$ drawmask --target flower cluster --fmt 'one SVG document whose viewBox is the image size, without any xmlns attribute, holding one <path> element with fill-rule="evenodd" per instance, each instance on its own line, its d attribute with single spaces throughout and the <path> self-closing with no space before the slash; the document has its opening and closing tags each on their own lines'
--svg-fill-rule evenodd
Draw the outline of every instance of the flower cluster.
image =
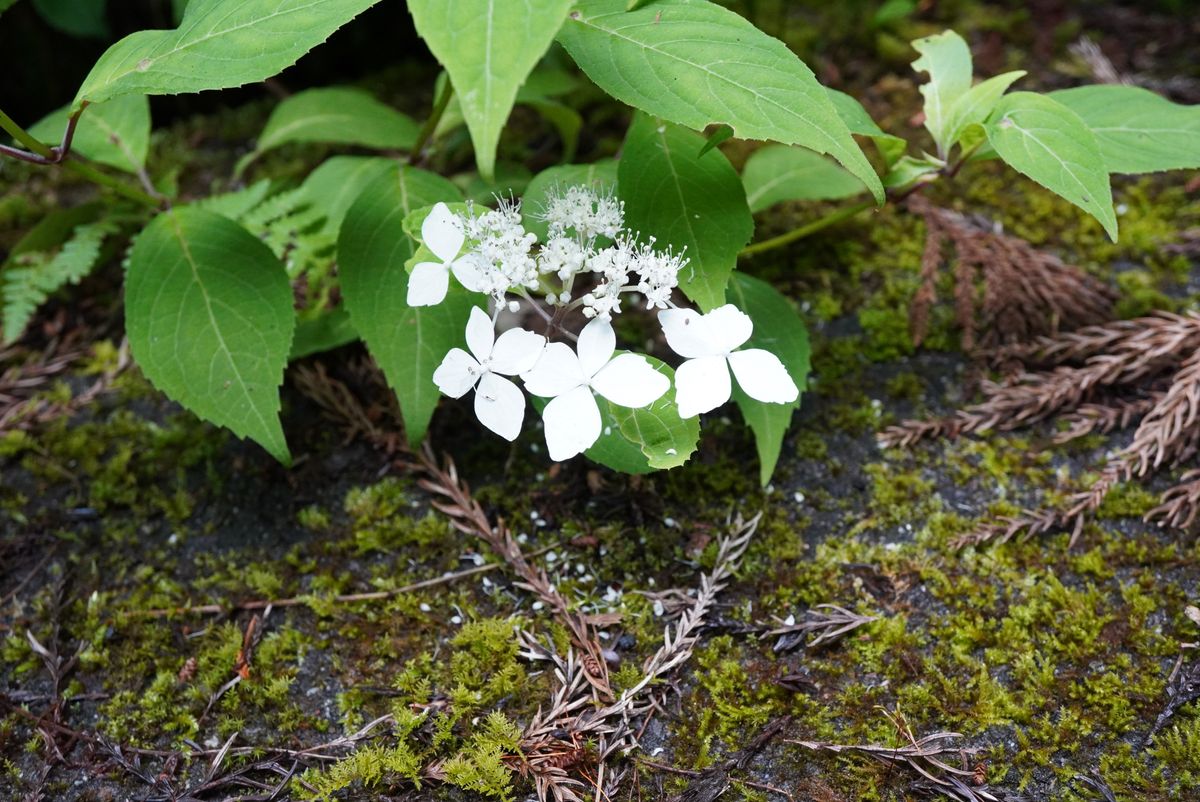
<svg viewBox="0 0 1200 802">
<path fill-rule="evenodd" d="M 451 274 L 465 289 L 491 296 L 494 313 L 473 307 L 465 332 L 466 349 L 451 348 L 432 377 L 443 394 L 459 399 L 473 390 L 476 416 L 488 429 L 512 441 L 518 436 L 525 414 L 525 395 L 512 379 L 519 378 L 529 393 L 549 400 L 542 411 L 547 446 L 552 460 L 566 460 L 590 448 L 601 437 L 603 425 L 597 396 L 614 405 L 638 409 L 661 402 L 671 388 L 671 380 L 642 355 L 618 352 L 611 316 L 621 313 L 622 298 L 637 292 L 650 310 L 656 309 L 666 343 L 684 360 L 676 370 L 674 400 L 683 419 L 713 410 L 731 399 L 733 379 L 749 397 L 769 403 L 792 403 L 798 396 L 798 388 L 776 355 L 758 348 L 742 348 L 753 332 L 752 319 L 730 303 L 706 314 L 675 306 L 671 296 L 688 261 L 683 255 L 656 248 L 653 237 L 643 244 L 624 229 L 624 208 L 619 199 L 578 185 L 552 194 L 541 214 L 550 235 L 538 248 L 537 237 L 523 227 L 519 203 L 501 202 L 498 209 L 458 214 L 438 203 L 422 222 L 422 242 L 436 260 L 417 263 L 409 276 L 408 302 L 411 307 L 440 304 L 447 294 Z M 562 333 L 575 347 L 522 328 L 509 328 L 496 336 L 496 325 L 501 309 L 520 310 L 520 298 L 545 320 L 548 334 Z M 588 321 L 576 335 L 561 329 L 574 309 Z"/>
</svg>

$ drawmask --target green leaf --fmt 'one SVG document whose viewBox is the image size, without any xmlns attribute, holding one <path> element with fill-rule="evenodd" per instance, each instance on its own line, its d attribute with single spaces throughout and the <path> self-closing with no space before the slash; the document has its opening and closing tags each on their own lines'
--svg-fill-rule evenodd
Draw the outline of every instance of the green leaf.
<svg viewBox="0 0 1200 802">
<path fill-rule="evenodd" d="M 473 141 L 480 173 L 489 180 L 493 177 L 496 150 L 501 131 L 511 111 L 519 89 L 548 48 L 572 4 L 572 0 L 488 0 L 487 4 L 472 0 L 409 0 L 408 6 L 418 32 L 449 74 Z"/>
<path fill-rule="evenodd" d="M 916 40 L 911 45 L 922 55 L 912 63 L 913 70 L 928 72 L 930 80 L 919 88 L 924 98 L 925 125 L 933 137 L 938 149 L 938 155 L 944 159 L 953 143 L 951 136 L 951 109 L 955 102 L 971 88 L 972 76 L 972 58 L 966 42 L 953 30 Z"/>
<path fill-rule="evenodd" d="M 119 228 L 112 220 L 102 219 L 98 221 L 79 224 L 57 253 L 42 251 L 15 253 L 0 272 L 0 288 L 3 300 L 3 343 L 9 343 L 20 337 L 38 307 L 60 288 L 80 281 L 95 267 L 100 258 L 104 241 Z"/>
<path fill-rule="evenodd" d="M 930 161 L 926 158 L 916 158 L 906 155 L 900 159 L 884 177 L 884 184 L 889 190 L 905 188 L 923 179 L 927 182 L 941 169 L 941 165 Z"/>
<path fill-rule="evenodd" d="M 345 308 L 339 307 L 322 312 L 314 317 L 298 321 L 288 361 L 294 361 L 313 354 L 329 351 L 356 340 L 358 335 Z"/>
<path fill-rule="evenodd" d="M 380 102 L 364 91 L 345 87 L 332 87 L 302 91 L 282 101 L 273 111 L 259 138 L 252 158 L 287 143 L 318 142 L 381 149 L 409 150 L 415 144 L 419 127 L 410 117 Z"/>
<path fill-rule="evenodd" d="M 654 236 L 660 249 L 669 245 L 678 253 L 683 253 L 690 261 L 680 273 L 680 289 L 706 312 L 724 303 L 726 285 L 735 266 L 738 253 L 753 235 L 754 223 L 739 176 L 719 149 L 699 156 L 705 138 L 691 130 L 638 113 L 628 131 L 618 168 L 618 192 L 625 204 L 626 227 L 647 237 Z"/>
<path fill-rule="evenodd" d="M 734 135 L 733 127 L 723 124 L 716 127 L 714 131 L 706 137 L 706 140 L 698 156 L 703 156 L 710 150 L 718 146 L 724 142 L 732 138 Z"/>
<path fill-rule="evenodd" d="M 869 187 L 878 202 L 883 203 L 883 186 L 810 69 L 781 42 L 763 33 L 737 14 L 705 0 L 663 0 L 627 13 L 623 0 L 581 0 L 558 36 L 561 42 L 586 74 L 606 92 L 634 107 L 699 131 L 711 123 L 730 124 L 738 137 L 797 144 L 834 157 Z"/>
<path fill-rule="evenodd" d="M 589 186 L 601 193 L 616 193 L 618 178 L 617 162 L 613 158 L 582 165 L 562 165 L 548 168 L 535 175 L 526 188 L 522 200 L 522 215 L 525 228 L 538 236 L 538 241 L 544 243 L 548 237 L 548 226 L 539 217 L 546 205 L 549 193 L 557 188 L 564 189 L 574 185 Z"/>
<path fill-rule="evenodd" d="M 806 328 L 790 301 L 767 283 L 738 272 L 729 286 L 728 300 L 752 318 L 755 331 L 745 347 L 764 349 L 778 356 L 802 392 L 810 369 L 810 347 Z M 734 398 L 754 434 L 760 462 L 760 480 L 764 486 L 769 482 L 781 452 L 783 440 L 795 409 L 801 404 L 799 398 L 791 404 L 764 403 L 752 399 L 735 386 Z"/>
<path fill-rule="evenodd" d="M 851 133 L 871 138 L 889 167 L 901 157 L 907 148 L 907 143 L 904 139 L 884 132 L 872 118 L 858 100 L 847 94 L 838 90 L 828 89 L 827 92 L 839 116 L 847 126 Z"/>
<path fill-rule="evenodd" d="M 413 240 L 403 231 L 403 219 L 414 210 L 441 201 L 456 201 L 462 198 L 456 187 L 440 176 L 411 167 L 397 165 L 368 185 L 345 215 L 338 240 L 338 258 L 343 300 L 355 329 L 361 335 L 398 398 L 409 443 L 416 444 L 422 441 L 440 397 L 431 377 L 447 351 L 461 342 L 474 297 L 453 285 L 445 300 L 437 306 L 412 308 L 406 305 L 408 275 L 403 265 L 416 249 Z"/>
<path fill-rule="evenodd" d="M 90 105 L 82 113 L 77 124 L 71 150 L 90 159 L 133 174 L 144 168 L 149 146 L 151 123 L 148 99 L 143 95 L 127 95 L 102 103 Z M 49 114 L 29 129 L 29 133 L 36 138 L 51 145 L 60 145 L 69 117 L 71 107 L 65 106 Z"/>
<path fill-rule="evenodd" d="M 313 208 L 324 214 L 326 220 L 322 228 L 336 238 L 345 214 L 369 184 L 397 167 L 394 160 L 382 157 L 348 156 L 336 156 L 328 159 L 310 173 L 300 187 L 301 194 Z"/>
<path fill-rule="evenodd" d="M 1112 200 L 1108 173 L 1096 138 L 1077 114 L 1059 102 L 1044 95 L 1027 92 L 1016 92 L 1003 97 L 984 126 L 989 142 L 1003 160 L 1015 169 L 1079 207 L 1099 220 L 1112 240 L 1117 240 L 1117 222 Z"/>
<path fill-rule="evenodd" d="M 686 420 L 679 418 L 674 395 L 674 371 L 659 360 L 646 356 L 647 362 L 671 380 L 672 388 L 661 398 L 648 407 L 636 410 L 612 404 L 602 397 L 595 396 L 601 417 L 601 436 L 584 454 L 589 459 L 616 471 L 628 474 L 643 474 L 684 464 L 696 450 L 701 430 L 698 416 Z M 540 414 L 550 399 L 531 397 L 531 403 Z"/>
<path fill-rule="evenodd" d="M 77 110 L 83 102 L 99 102 L 124 94 L 176 94 L 234 87 L 265 79 L 279 73 L 379 0 L 190 0 L 178 29 L 138 31 L 113 44 L 102 56 L 85 79 L 71 107 Z"/>
<path fill-rule="evenodd" d="M 669 469 L 684 464 L 696 450 L 700 432 L 699 416 L 685 420 L 679 417 L 674 388 L 674 370 L 653 357 L 645 357 L 652 366 L 672 380 L 671 390 L 647 407 L 636 409 L 615 405 L 598 398 L 607 426 L 607 415 L 615 420 L 623 437 L 639 448 L 650 469 Z M 594 453 L 612 456 L 605 448 L 612 443 L 602 443 L 605 434 L 603 428 L 601 440 L 584 454 L 595 459 Z"/>
<path fill-rule="evenodd" d="M 858 179 L 826 157 L 804 148 L 784 145 L 769 145 L 754 152 L 747 161 L 742 174 L 742 180 L 750 210 L 757 212 L 784 201 L 795 200 L 823 200 L 844 198 L 862 193 L 866 189 Z"/>
<path fill-rule="evenodd" d="M 278 416 L 280 408 L 279 390 L 292 341 L 294 325 L 293 294 L 284 268 L 268 247 L 235 222 L 211 212 L 189 207 L 179 207 L 159 215 L 138 237 L 131 251 L 126 279 L 126 327 L 133 355 L 150 381 L 165 394 L 199 416 L 257 442 L 281 462 L 290 464 L 290 456 Z"/>
<path fill-rule="evenodd" d="M 42 17 L 53 27 L 72 36 L 90 38 L 107 38 L 110 34 L 106 16 L 108 4 L 103 0 L 33 0 L 33 6 Z"/>
<path fill-rule="evenodd" d="M 1013 71 L 990 78 L 974 86 L 951 103 L 947 113 L 946 126 L 948 133 L 947 148 L 960 141 L 970 126 L 983 123 L 995 108 L 999 100 L 1012 83 L 1025 75 L 1026 71 Z"/>
<path fill-rule="evenodd" d="M 1168 170 L 1200 168 L 1200 105 L 1187 106 L 1173 103 L 1148 90 L 1132 86 L 1098 85 L 1055 91 L 1048 95 L 1079 115 L 1098 140 L 1105 167 L 1111 173 L 1135 174 Z"/>
</svg>

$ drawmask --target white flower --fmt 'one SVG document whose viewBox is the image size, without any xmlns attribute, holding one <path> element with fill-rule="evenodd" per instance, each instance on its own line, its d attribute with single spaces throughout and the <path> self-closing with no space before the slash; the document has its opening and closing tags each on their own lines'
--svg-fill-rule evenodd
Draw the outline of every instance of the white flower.
<svg viewBox="0 0 1200 802">
<path fill-rule="evenodd" d="M 602 423 L 594 392 L 618 405 L 635 408 L 645 407 L 661 397 L 670 387 L 669 379 L 657 371 L 640 355 L 626 353 L 613 357 L 617 341 L 611 324 L 601 319 L 595 319 L 586 325 L 580 333 L 576 353 L 565 343 L 550 343 L 533 369 L 522 375 L 526 388 L 535 395 L 552 398 L 543 412 L 547 445 L 551 459 L 562 462 L 592 446 L 600 436 Z"/>
<path fill-rule="evenodd" d="M 455 216 L 444 203 L 437 203 L 422 223 L 421 233 L 423 242 L 440 262 L 422 262 L 415 265 L 408 279 L 407 304 L 412 307 L 437 305 L 444 299 L 447 293 L 450 271 L 467 289 L 476 289 L 479 282 L 479 269 L 475 259 L 470 253 L 458 258 L 466 238 Z"/>
<path fill-rule="evenodd" d="M 458 399 L 475 387 L 475 411 L 478 419 L 489 429 L 512 442 L 519 434 L 524 415 L 525 399 L 519 388 L 503 375 L 514 376 L 530 370 L 538 361 L 545 347 L 545 337 L 522 329 L 510 329 L 496 338 L 491 318 L 482 310 L 474 307 L 466 328 L 466 340 L 470 353 L 458 348 L 450 349 L 433 375 L 433 381 L 444 394 Z"/>
<path fill-rule="evenodd" d="M 676 397 L 681 418 L 689 418 L 716 408 L 729 400 L 732 390 L 729 372 L 732 371 L 743 391 L 753 399 L 770 403 L 792 403 L 799 397 L 798 388 L 779 359 L 773 353 L 760 349 L 734 350 L 749 339 L 753 330 L 752 320 L 730 303 L 703 315 L 688 309 L 670 309 L 660 312 L 658 316 L 668 343 L 673 350 L 687 359 L 675 372 Z"/>
</svg>

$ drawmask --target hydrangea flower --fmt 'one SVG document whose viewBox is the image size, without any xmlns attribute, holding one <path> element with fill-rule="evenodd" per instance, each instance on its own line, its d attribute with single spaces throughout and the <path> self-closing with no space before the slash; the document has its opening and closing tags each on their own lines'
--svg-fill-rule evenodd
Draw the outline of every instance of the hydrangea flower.
<svg viewBox="0 0 1200 802">
<path fill-rule="evenodd" d="M 466 340 L 470 353 L 459 348 L 450 349 L 433 375 L 433 380 L 441 392 L 453 398 L 460 398 L 473 388 L 476 392 L 474 406 L 477 417 L 487 428 L 510 441 L 518 436 L 524 416 L 525 402 L 524 394 L 507 376 L 515 376 L 531 370 L 541 357 L 547 340 L 540 335 L 521 329 L 509 329 L 496 338 L 492 319 L 481 308 L 473 307 L 466 329 Z"/>
<path fill-rule="evenodd" d="M 457 218 L 444 203 L 437 203 L 422 223 L 421 232 L 423 242 L 440 262 L 421 262 L 415 265 L 408 279 L 407 304 L 412 307 L 437 305 L 443 301 L 448 291 L 449 275 L 452 271 L 459 282 L 469 289 L 476 290 L 480 281 L 480 272 L 474 255 L 469 253 L 459 258 L 466 238 Z"/>
<path fill-rule="evenodd" d="M 751 398 L 768 403 L 792 403 L 799 397 L 798 388 L 777 356 L 763 349 L 735 350 L 749 339 L 754 329 L 751 318 L 730 303 L 702 315 L 691 309 L 666 309 L 658 315 L 668 345 L 687 360 L 677 368 L 675 376 L 676 398 L 680 416 L 688 418 L 713 410 L 729 400 L 732 392 L 730 373 L 731 369 L 742 390 Z"/>
<path fill-rule="evenodd" d="M 602 421 L 595 393 L 620 406 L 639 408 L 647 406 L 661 397 L 670 387 L 669 379 L 655 369 L 643 356 L 627 353 L 615 356 L 616 336 L 608 320 L 597 318 L 588 323 L 580 332 L 576 352 L 564 343 L 549 343 L 533 369 L 521 375 L 530 393 L 552 399 L 544 409 L 543 416 L 547 446 L 551 460 L 564 461 L 592 447 L 601 434 Z"/>
</svg>

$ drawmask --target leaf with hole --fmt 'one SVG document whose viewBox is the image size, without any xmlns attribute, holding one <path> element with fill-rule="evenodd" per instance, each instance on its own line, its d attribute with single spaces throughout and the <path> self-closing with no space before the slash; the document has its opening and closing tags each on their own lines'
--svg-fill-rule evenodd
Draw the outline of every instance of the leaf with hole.
<svg viewBox="0 0 1200 802">
<path fill-rule="evenodd" d="M 1059 102 L 1047 96 L 1029 92 L 1016 92 L 1003 97 L 984 126 L 990 144 L 1007 164 L 1095 217 L 1113 240 L 1117 240 L 1117 223 L 1107 169 L 1096 137 L 1077 114 Z"/>
</svg>

